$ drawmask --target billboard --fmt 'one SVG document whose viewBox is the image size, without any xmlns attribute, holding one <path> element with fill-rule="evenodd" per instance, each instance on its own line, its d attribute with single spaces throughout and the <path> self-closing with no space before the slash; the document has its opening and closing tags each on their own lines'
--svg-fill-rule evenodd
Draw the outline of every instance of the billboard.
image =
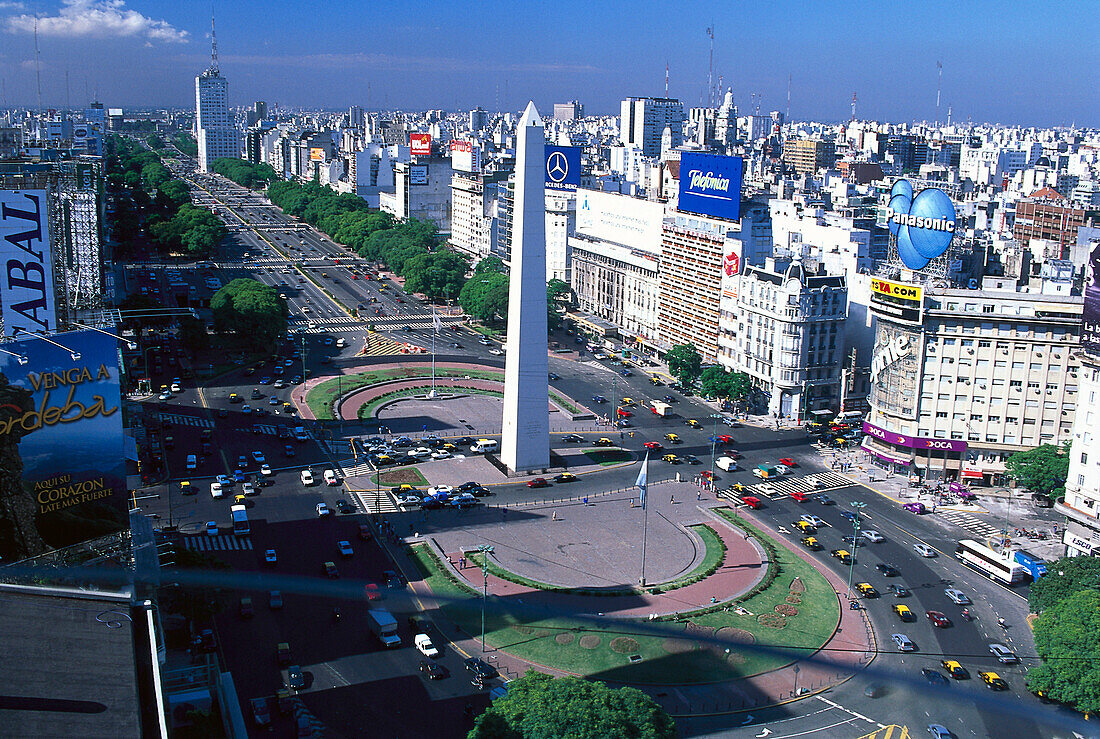
<svg viewBox="0 0 1100 739">
<path fill-rule="evenodd" d="M 644 200 L 626 195 L 583 189 L 577 190 L 576 221 L 576 231 L 581 234 L 621 245 L 654 253 L 660 253 L 664 205 L 658 202 Z"/>
<path fill-rule="evenodd" d="M 954 235 L 956 216 L 955 207 L 949 196 L 941 190 L 927 187 L 914 197 L 912 185 L 907 180 L 899 179 L 893 185 L 890 195 L 888 217 L 888 225 L 891 235 L 895 236 L 899 257 L 906 266 L 914 270 L 921 270 L 933 259 L 943 254 L 949 246 Z"/>
<path fill-rule="evenodd" d="M 472 173 L 479 173 L 481 169 L 481 150 L 478 144 L 469 140 L 455 139 L 450 142 L 450 151 L 452 162 L 452 169 Z"/>
<path fill-rule="evenodd" d="M 63 348 L 35 338 L 5 343 L 4 348 L 17 356 L 0 353 L 0 453 L 6 461 L 0 469 L 0 495 L 8 498 L 0 509 L 0 553 L 8 560 L 16 550 L 22 557 L 102 536 L 127 527 L 126 473 L 120 391 L 118 340 L 114 337 L 91 331 L 73 331 L 50 336 Z"/>
<path fill-rule="evenodd" d="M 310 161 L 319 162 L 324 161 L 325 155 L 324 149 L 319 147 L 311 147 L 309 151 L 310 155 Z"/>
<path fill-rule="evenodd" d="M 425 133 L 411 133 L 410 138 L 411 154 L 415 156 L 423 155 L 426 156 L 431 154 L 431 149 L 432 139 L 431 134 Z"/>
<path fill-rule="evenodd" d="M 712 155 L 685 151 L 681 156 L 679 171 L 680 175 L 677 209 L 683 212 L 732 220 L 739 220 L 740 214 L 743 162 L 742 157 Z"/>
<path fill-rule="evenodd" d="M 871 280 L 871 292 L 870 299 L 876 311 L 887 315 L 896 320 L 912 323 L 922 323 L 923 296 L 923 289 L 919 286 L 875 278 Z"/>
<path fill-rule="evenodd" d="M 0 311 L 6 336 L 11 337 L 20 331 L 45 332 L 56 330 L 56 301 L 52 268 L 53 264 L 47 212 L 47 190 L 0 190 L 0 266 Z"/>
<path fill-rule="evenodd" d="M 968 445 L 967 441 L 961 440 L 940 439 L 925 437 L 914 437 L 889 431 L 863 421 L 863 433 L 894 445 L 921 451 L 939 451 L 966 452 Z"/>
<path fill-rule="evenodd" d="M 555 146 L 545 145 L 546 167 L 546 176 L 545 187 L 552 190 L 567 191 L 575 191 L 580 184 L 581 164 L 581 147 Z"/>
<path fill-rule="evenodd" d="M 409 185 L 414 186 L 422 186 L 428 184 L 428 165 L 424 164 L 418 165 L 409 165 Z"/>
<path fill-rule="evenodd" d="M 1081 346 L 1086 351 L 1100 356 L 1100 243 L 1095 243 L 1087 259 L 1081 337 Z"/>
</svg>

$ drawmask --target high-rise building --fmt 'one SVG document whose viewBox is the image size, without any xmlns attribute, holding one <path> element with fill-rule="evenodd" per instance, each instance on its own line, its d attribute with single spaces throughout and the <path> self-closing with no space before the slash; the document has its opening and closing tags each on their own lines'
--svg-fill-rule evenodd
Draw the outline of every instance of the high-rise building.
<svg viewBox="0 0 1100 739">
<path fill-rule="evenodd" d="M 469 129 L 473 132 L 478 132 L 488 126 L 488 113 L 479 107 L 469 111 Z"/>
<path fill-rule="evenodd" d="M 801 139 L 785 143 L 783 154 L 783 161 L 794 169 L 797 174 L 814 175 L 819 169 L 830 167 L 835 163 L 835 144 L 830 141 L 825 141 L 818 139 Z"/>
<path fill-rule="evenodd" d="M 1076 243 L 1078 229 L 1085 224 L 1086 211 L 1082 208 L 1072 205 L 1058 192 L 1048 187 L 1039 190 L 1017 204 L 1015 221 L 1013 227 L 1013 237 L 1023 245 L 1027 245 L 1032 239 L 1049 240 L 1059 245 L 1061 253 L 1053 258 L 1069 258 L 1069 247 Z"/>
<path fill-rule="evenodd" d="M 583 105 L 578 101 L 574 100 L 567 103 L 554 104 L 554 119 L 562 121 L 572 121 L 580 119 L 584 117 L 584 110 Z"/>
<path fill-rule="evenodd" d="M 624 146 L 635 146 L 641 149 L 644 156 L 658 157 L 661 152 L 661 138 L 666 128 L 670 128 L 672 138 L 671 143 L 674 148 L 683 144 L 683 132 L 684 112 L 682 103 L 677 99 L 657 98 L 631 98 L 621 101 L 620 139 Z"/>
<path fill-rule="evenodd" d="M 228 82 L 221 74 L 218 66 L 216 42 L 212 25 L 212 59 L 211 66 L 195 78 L 196 100 L 195 130 L 198 147 L 198 163 L 200 171 L 207 172 L 215 159 L 223 157 L 237 158 L 240 154 L 239 135 L 228 105 Z"/>
</svg>

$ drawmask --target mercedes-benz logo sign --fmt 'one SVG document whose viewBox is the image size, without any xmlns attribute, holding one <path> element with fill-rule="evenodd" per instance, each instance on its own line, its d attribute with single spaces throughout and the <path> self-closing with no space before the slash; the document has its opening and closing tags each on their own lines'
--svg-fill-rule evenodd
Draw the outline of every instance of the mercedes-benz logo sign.
<svg viewBox="0 0 1100 739">
<path fill-rule="evenodd" d="M 564 181 L 568 174 L 568 161 L 565 155 L 561 151 L 556 151 L 551 153 L 547 160 L 547 174 L 551 181 L 559 183 Z"/>
</svg>

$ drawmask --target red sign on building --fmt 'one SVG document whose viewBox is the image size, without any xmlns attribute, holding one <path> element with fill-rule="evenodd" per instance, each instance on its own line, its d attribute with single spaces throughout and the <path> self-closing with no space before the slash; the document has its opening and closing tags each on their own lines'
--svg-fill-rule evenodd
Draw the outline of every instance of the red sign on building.
<svg viewBox="0 0 1100 739">
<path fill-rule="evenodd" d="M 423 133 L 411 133 L 410 137 L 411 155 L 430 155 L 432 139 L 431 134 Z"/>
</svg>

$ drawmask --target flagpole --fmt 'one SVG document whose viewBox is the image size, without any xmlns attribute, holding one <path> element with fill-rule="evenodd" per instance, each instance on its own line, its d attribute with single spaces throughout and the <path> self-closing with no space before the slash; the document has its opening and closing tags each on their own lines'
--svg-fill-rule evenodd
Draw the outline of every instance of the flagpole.
<svg viewBox="0 0 1100 739">
<path fill-rule="evenodd" d="M 433 303 L 432 310 L 433 322 L 432 357 L 432 388 L 430 397 L 434 399 L 436 395 L 436 340 L 438 329 L 438 324 L 439 320 L 435 312 L 435 307 Z"/>
<path fill-rule="evenodd" d="M 643 589 L 646 584 L 645 572 L 648 525 L 648 497 L 647 493 L 648 463 L 649 452 L 647 451 L 635 485 L 640 489 L 640 495 L 643 512 L 643 534 L 641 568 L 640 585 Z"/>
</svg>

